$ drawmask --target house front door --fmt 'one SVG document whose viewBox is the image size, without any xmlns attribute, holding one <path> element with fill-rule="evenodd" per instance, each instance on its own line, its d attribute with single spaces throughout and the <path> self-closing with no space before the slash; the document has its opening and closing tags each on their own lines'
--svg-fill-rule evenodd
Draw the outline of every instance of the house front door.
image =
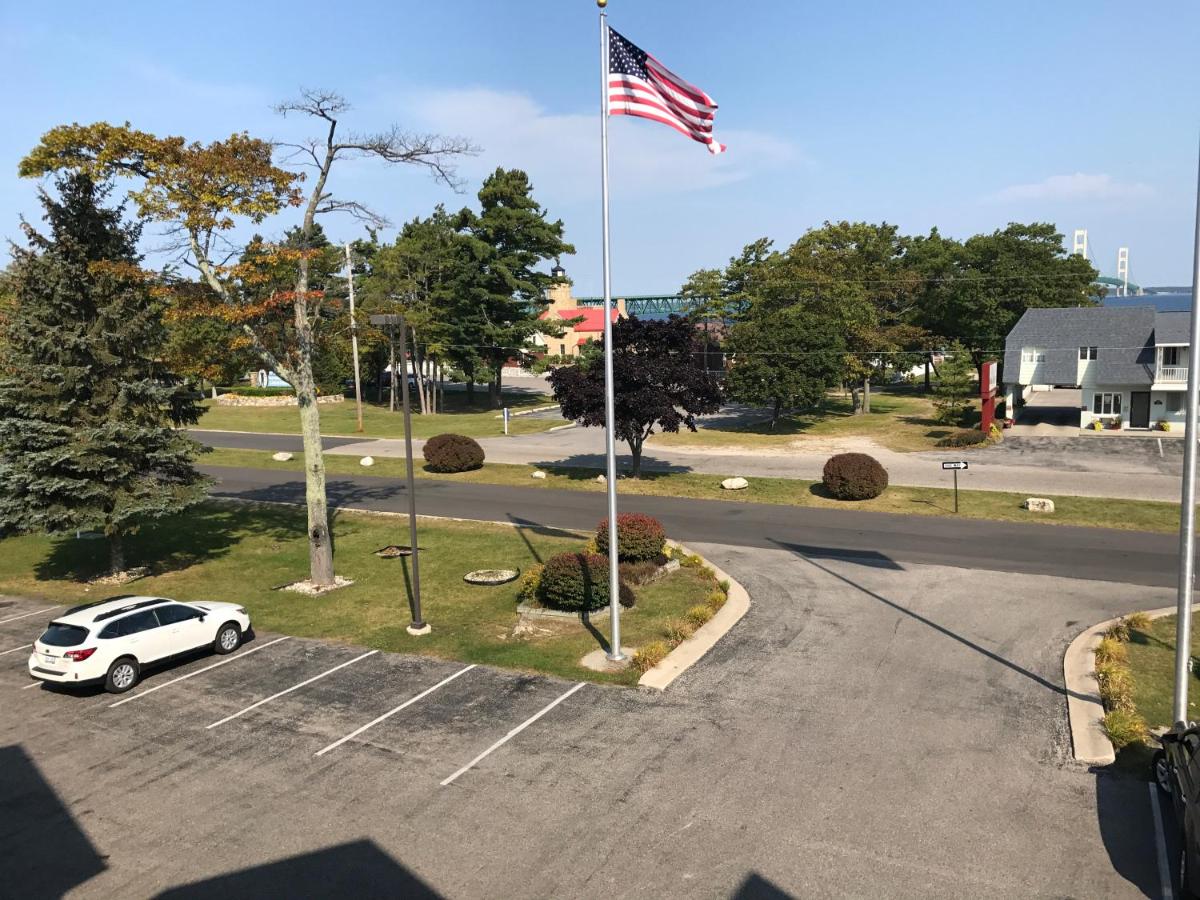
<svg viewBox="0 0 1200 900">
<path fill-rule="evenodd" d="M 1130 416 L 1129 425 L 1133 428 L 1148 428 L 1150 416 L 1150 392 L 1131 392 L 1130 401 Z"/>
</svg>

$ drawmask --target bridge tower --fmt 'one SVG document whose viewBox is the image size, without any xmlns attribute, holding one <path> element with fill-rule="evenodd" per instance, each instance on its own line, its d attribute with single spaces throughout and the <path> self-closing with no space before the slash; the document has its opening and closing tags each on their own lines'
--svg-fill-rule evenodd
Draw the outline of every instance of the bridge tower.
<svg viewBox="0 0 1200 900">
<path fill-rule="evenodd" d="M 1124 296 L 1128 296 L 1129 292 L 1129 248 L 1121 246 L 1118 250 L 1116 277 L 1123 282 L 1120 291 L 1120 295 Z"/>
<path fill-rule="evenodd" d="M 1076 229 L 1074 232 L 1072 254 L 1081 256 L 1087 259 L 1088 253 L 1088 234 L 1087 229 Z"/>
</svg>

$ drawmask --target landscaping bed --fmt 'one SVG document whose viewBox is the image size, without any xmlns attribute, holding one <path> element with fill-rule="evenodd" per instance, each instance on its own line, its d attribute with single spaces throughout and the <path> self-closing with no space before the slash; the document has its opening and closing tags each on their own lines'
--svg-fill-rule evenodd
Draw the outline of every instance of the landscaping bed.
<svg viewBox="0 0 1200 900">
<path fill-rule="evenodd" d="M 619 491 L 624 495 L 665 496 L 738 502 L 753 502 L 917 515 L 954 516 L 953 490 L 891 485 L 875 499 L 845 502 L 825 495 L 820 483 L 801 479 L 750 477 L 748 489 L 735 491 L 723 490 L 719 483 L 729 476 L 692 473 L 643 472 L 640 479 L 621 479 Z M 958 517 L 1044 524 L 1059 524 L 1168 533 L 1178 532 L 1179 505 L 1165 502 L 1048 495 L 1055 503 L 1054 514 L 1033 514 L 1020 507 L 1029 495 L 1024 493 L 960 490 Z M 479 470 L 442 475 L 419 468 L 419 478 L 444 478 L 460 482 L 507 485 L 532 489 L 552 488 L 603 493 L 606 485 L 596 481 L 597 469 L 549 466 L 536 469 L 532 466 L 486 463 Z M 299 456 L 287 462 L 273 462 L 269 451 L 218 449 L 202 458 L 203 465 L 281 469 L 302 472 L 303 463 Z M 329 475 L 367 475 L 356 456 L 325 454 L 326 468 Z M 369 475 L 404 478 L 404 459 L 375 457 Z M 544 471 L 546 478 L 533 479 L 533 471 Z"/>
<path fill-rule="evenodd" d="M 603 682 L 634 685 L 642 673 L 633 667 L 619 672 L 595 672 L 580 665 L 581 658 L 601 645 L 604 634 L 577 621 L 539 622 L 524 628 L 517 610 L 521 580 L 493 586 L 467 585 L 462 577 L 474 569 L 517 568 L 523 572 L 559 553 L 585 550 L 589 536 L 551 529 L 422 519 L 419 532 L 423 614 L 434 630 L 426 637 L 413 637 L 404 630 L 409 621 L 405 574 L 410 563 L 406 557 L 380 558 L 375 552 L 407 536 L 405 516 L 338 511 L 333 522 L 337 570 L 355 583 L 315 599 L 281 591 L 282 586 L 308 576 L 308 555 L 303 508 L 213 501 L 126 539 L 128 564 L 148 566 L 151 575 L 119 589 L 86 585 L 86 581 L 103 571 L 107 558 L 104 542 L 31 536 L 0 539 L 0 592 L 77 604 L 121 592 L 160 594 L 183 600 L 231 600 L 245 605 L 259 630 L 336 640 L 382 650 L 409 652 Z M 694 608 L 708 603 L 716 584 L 708 570 L 690 560 L 687 565 L 634 588 L 637 602 L 622 618 L 623 642 L 632 648 L 667 639 Z"/>
</svg>

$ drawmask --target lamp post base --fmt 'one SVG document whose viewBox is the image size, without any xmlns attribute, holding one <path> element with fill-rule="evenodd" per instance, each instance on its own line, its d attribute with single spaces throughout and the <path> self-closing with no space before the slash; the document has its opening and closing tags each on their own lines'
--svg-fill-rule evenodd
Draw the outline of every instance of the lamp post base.
<svg viewBox="0 0 1200 900">
<path fill-rule="evenodd" d="M 406 628 L 407 633 L 413 636 L 422 636 L 430 634 L 432 630 L 431 626 L 428 624 L 423 624 L 419 626 L 409 624 Z"/>
</svg>

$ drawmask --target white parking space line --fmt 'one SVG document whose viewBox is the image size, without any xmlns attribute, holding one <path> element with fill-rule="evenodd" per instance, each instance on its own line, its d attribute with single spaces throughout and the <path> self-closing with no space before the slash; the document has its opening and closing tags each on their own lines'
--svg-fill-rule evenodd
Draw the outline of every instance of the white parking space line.
<svg viewBox="0 0 1200 900">
<path fill-rule="evenodd" d="M 28 685 L 23 686 L 21 689 L 24 690 L 40 687 L 45 683 L 39 680 L 38 680 Z"/>
<path fill-rule="evenodd" d="M 23 650 L 27 650 L 32 652 L 32 643 L 27 643 L 20 646 L 2 651 L 0 651 L 0 656 L 5 655 Z"/>
<path fill-rule="evenodd" d="M 18 615 L 8 617 L 0 620 L 0 624 L 25 618 L 36 615 L 42 615 L 54 610 L 61 608 L 59 605 L 50 607 Z"/>
<path fill-rule="evenodd" d="M 161 689 L 224 665 L 241 659 L 253 653 L 288 639 L 290 636 L 283 636 L 265 644 L 253 647 L 245 652 L 224 659 L 216 663 L 195 671 L 178 677 L 110 704 L 109 708 L 116 707 L 148 695 Z"/>
<path fill-rule="evenodd" d="M 587 682 L 581 682 L 567 691 L 534 715 L 513 729 L 505 736 L 493 744 L 465 765 L 441 782 L 440 786 L 447 786 L 473 767 L 490 754 L 545 715 L 572 695 L 586 686 Z"/>
<path fill-rule="evenodd" d="M 1171 872 L 1171 867 L 1168 860 L 1162 821 L 1162 814 L 1158 794 L 1159 789 L 1155 783 L 1151 782 L 1148 786 L 1150 793 L 1151 806 L 1154 823 L 1154 829 L 1157 854 L 1157 862 L 1162 900 L 1173 900 L 1173 882 Z"/>
<path fill-rule="evenodd" d="M 346 743 L 374 726 L 414 704 L 469 671 L 477 667 L 476 664 L 471 664 L 411 698 L 406 702 L 371 721 L 315 753 L 314 756 L 319 757 Z"/>
<path fill-rule="evenodd" d="M 321 679 L 356 662 L 376 654 L 379 650 L 371 650 L 284 690 L 263 699 L 237 712 L 207 726 L 206 729 L 212 729 L 235 719 L 263 705 Z"/>
</svg>

